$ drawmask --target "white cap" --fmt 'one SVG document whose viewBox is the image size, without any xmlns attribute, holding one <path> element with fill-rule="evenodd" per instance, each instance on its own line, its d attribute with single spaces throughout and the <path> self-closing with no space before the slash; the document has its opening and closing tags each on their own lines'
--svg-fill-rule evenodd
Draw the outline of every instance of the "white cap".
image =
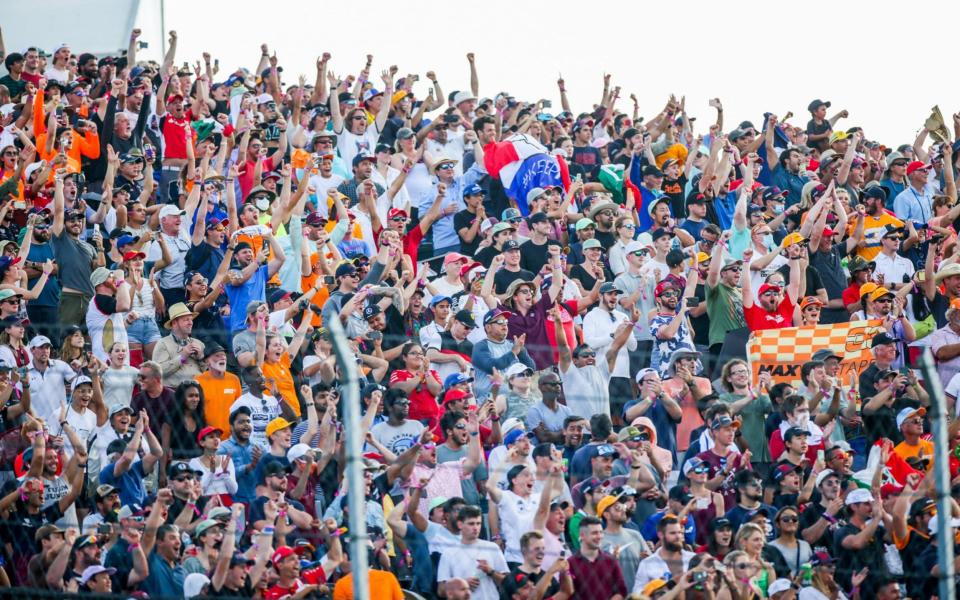
<svg viewBox="0 0 960 600">
<path fill-rule="evenodd" d="M 512 417 L 505 420 L 501 423 L 501 432 L 504 437 L 511 431 L 517 428 L 523 429 L 524 427 L 523 421 L 514 417 Z"/>
<path fill-rule="evenodd" d="M 8 103 L 0 106 L 0 115 L 7 116 L 13 112 L 17 104 L 12 103 Z"/>
<path fill-rule="evenodd" d="M 840 477 L 831 469 L 825 469 L 819 473 L 816 478 L 815 485 L 817 487 L 827 478 L 831 476 Z"/>
<path fill-rule="evenodd" d="M 310 452 L 310 446 L 306 444 L 302 443 L 298 443 L 289 448 L 287 454 L 287 458 L 291 463 L 303 457 Z"/>
<path fill-rule="evenodd" d="M 767 591 L 768 595 L 772 596 L 778 593 L 790 590 L 793 584 L 787 579 L 783 578 L 779 578 L 770 584 Z"/>
<path fill-rule="evenodd" d="M 30 175 L 34 172 L 41 168 L 41 163 L 40 161 L 29 164 L 24 170 L 24 178 L 29 180 Z"/>
<path fill-rule="evenodd" d="M 55 53 L 63 49 L 69 49 L 70 45 L 66 42 L 62 42 L 56 46 L 54 50 L 54 54 Z"/>
<path fill-rule="evenodd" d="M 939 520 L 936 516 L 930 520 L 928 526 L 929 533 L 932 535 L 937 535 L 938 531 L 938 524 Z M 960 527 L 960 519 L 950 519 L 949 526 L 953 529 Z"/>
<path fill-rule="evenodd" d="M 52 345 L 52 343 L 48 337 L 42 335 L 38 335 L 31 339 L 28 345 L 31 349 L 43 346 L 44 345 Z"/>
<path fill-rule="evenodd" d="M 83 585 L 89 582 L 92 578 L 101 573 L 105 572 L 111 575 L 116 573 L 116 568 L 107 568 L 101 565 L 93 565 L 85 568 L 81 576 L 80 583 Z"/>
<path fill-rule="evenodd" d="M 185 577 L 183 584 L 183 592 L 185 600 L 190 599 L 201 594 L 204 586 L 209 585 L 211 581 L 204 573 L 191 573 Z"/>
<path fill-rule="evenodd" d="M 162 219 L 169 216 L 185 216 L 185 212 L 176 206 L 171 204 L 167 204 L 160 210 L 159 214 L 159 218 Z"/>
<path fill-rule="evenodd" d="M 493 223 L 491 222 L 490 218 L 486 218 L 481 222 L 480 229 L 480 233 L 484 233 L 493 227 Z"/>
<path fill-rule="evenodd" d="M 476 100 L 475 96 L 469 92 L 465 91 L 460 91 L 455 94 L 453 100 L 454 106 L 458 105 L 463 102 L 471 100 Z"/>
<path fill-rule="evenodd" d="M 511 378 L 521 374 L 529 370 L 532 371 L 532 369 L 525 364 L 518 361 L 509 366 L 504 373 L 504 377 L 509 380 Z"/>
<path fill-rule="evenodd" d="M 637 240 L 633 240 L 627 244 L 625 248 L 624 253 L 628 255 L 637 252 L 647 247 L 644 244 Z"/>
<path fill-rule="evenodd" d="M 908 407 L 901 410 L 896 417 L 897 428 L 900 429 L 905 421 L 916 414 L 922 417 L 926 415 L 926 409 L 922 408 L 910 408 Z"/>
<path fill-rule="evenodd" d="M 276 101 L 272 95 L 264 93 L 257 96 L 256 100 L 257 104 L 264 104 Z"/>
<path fill-rule="evenodd" d="M 845 500 L 845 505 L 849 506 L 850 505 L 860 503 L 869 503 L 874 501 L 874 497 L 869 490 L 861 488 L 857 488 L 848 493 Z"/>
<path fill-rule="evenodd" d="M 92 384 L 91 378 L 84 375 L 79 375 L 73 380 L 72 384 L 72 388 L 75 389 L 79 386 L 85 384 Z"/>
</svg>

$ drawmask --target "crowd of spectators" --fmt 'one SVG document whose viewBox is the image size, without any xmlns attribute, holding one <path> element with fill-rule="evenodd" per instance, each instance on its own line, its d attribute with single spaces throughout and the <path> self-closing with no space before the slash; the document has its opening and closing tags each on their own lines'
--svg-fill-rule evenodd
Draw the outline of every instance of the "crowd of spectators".
<svg viewBox="0 0 960 600">
<path fill-rule="evenodd" d="M 913 367 L 919 347 L 931 348 L 950 417 L 950 475 L 960 470 L 960 274 L 956 228 L 960 114 L 912 140 L 872 140 L 866 123 L 820 99 L 808 103 L 809 122 L 771 114 L 730 126 L 719 98 L 698 124 L 673 94 L 658 111 L 627 105 L 607 74 L 597 104 L 573 110 L 562 78 L 547 99 L 519 98 L 480 81 L 475 56 L 468 54 L 469 84 L 453 90 L 434 73 L 375 72 L 372 56 L 353 74 L 325 53 L 317 59 L 315 80 L 289 74 L 265 44 L 255 68 L 222 73 L 212 56 L 178 57 L 175 31 L 161 62 L 139 60 L 136 28 L 121 56 L 95 56 L 66 44 L 0 52 L 6 69 L 0 83 L 0 584 L 54 594 L 80 592 L 142 597 L 352 598 L 350 549 L 368 553 L 370 598 L 793 600 L 922 598 L 937 595 L 937 544 L 954 542 L 955 528 L 938 535 L 928 408 L 941 408 Z M 872 322 L 869 366 L 852 369 L 845 348 L 817 348 L 792 381 L 750 368 L 744 346 L 750 332 L 784 328 L 841 325 Z M 499 143 L 537 143 L 565 169 L 564 183 L 512 197 L 488 164 Z M 362 439 L 367 541 L 349 532 L 343 439 L 354 434 Z M 332 322 L 344 329 L 361 377 L 359 429 L 342 428 L 344 369 L 333 354 Z"/>
</svg>

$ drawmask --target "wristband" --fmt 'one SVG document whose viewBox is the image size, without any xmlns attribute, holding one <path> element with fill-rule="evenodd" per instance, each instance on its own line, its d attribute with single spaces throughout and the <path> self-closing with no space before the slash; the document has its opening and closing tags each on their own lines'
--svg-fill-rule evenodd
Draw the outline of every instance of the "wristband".
<svg viewBox="0 0 960 600">
<path fill-rule="evenodd" d="M 479 432 L 475 432 L 470 432 L 470 436 L 473 437 L 475 437 L 479 435 Z"/>
<path fill-rule="evenodd" d="M 140 543 L 134 543 L 129 545 L 128 544 L 127 551 L 129 552 L 134 550 L 140 547 Z"/>
<path fill-rule="evenodd" d="M 500 420 L 500 419 L 499 415 L 494 415 L 490 417 L 490 420 L 494 422 L 499 422 Z"/>
<path fill-rule="evenodd" d="M 820 516 L 825 520 L 830 523 L 836 523 L 837 519 L 834 517 L 826 513 Z"/>
</svg>

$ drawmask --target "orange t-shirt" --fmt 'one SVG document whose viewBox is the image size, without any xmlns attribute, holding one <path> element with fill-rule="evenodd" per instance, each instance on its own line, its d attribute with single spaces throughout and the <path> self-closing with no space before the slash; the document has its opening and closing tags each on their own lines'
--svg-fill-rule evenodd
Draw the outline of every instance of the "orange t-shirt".
<svg viewBox="0 0 960 600">
<path fill-rule="evenodd" d="M 278 362 L 274 363 L 265 360 L 261 367 L 265 378 L 272 378 L 281 397 L 291 408 L 299 419 L 301 413 L 300 406 L 290 368 L 291 362 L 288 354 L 283 353 Z"/>
<path fill-rule="evenodd" d="M 232 373 L 226 372 L 222 378 L 215 378 L 210 371 L 206 371 L 195 378 L 203 390 L 204 394 L 204 414 L 207 425 L 218 428 L 224 432 L 222 438 L 226 439 L 230 436 L 229 413 L 230 406 L 242 395 L 241 383 L 238 377 Z"/>
<path fill-rule="evenodd" d="M 21 201 L 24 200 L 24 188 L 23 179 L 21 178 L 17 185 L 16 192 L 12 194 L 12 199 Z M 12 171 L 3 171 L 0 175 L 0 184 L 4 183 L 10 179 L 16 173 Z"/>
<path fill-rule="evenodd" d="M 368 572 L 369 592 L 371 600 L 402 600 L 404 595 L 397 579 L 392 573 L 371 568 Z M 354 600 L 352 574 L 348 574 L 338 580 L 333 589 L 333 600 Z"/>
<path fill-rule="evenodd" d="M 705 424 L 697 408 L 697 403 L 690 392 L 686 390 L 684 383 L 678 377 L 672 377 L 662 382 L 662 391 L 679 402 L 682 412 L 681 422 L 677 424 L 676 439 L 678 451 L 685 451 L 689 448 L 691 432 Z M 709 380 L 703 377 L 694 377 L 694 383 L 703 395 L 711 393 L 711 385 Z"/>
</svg>

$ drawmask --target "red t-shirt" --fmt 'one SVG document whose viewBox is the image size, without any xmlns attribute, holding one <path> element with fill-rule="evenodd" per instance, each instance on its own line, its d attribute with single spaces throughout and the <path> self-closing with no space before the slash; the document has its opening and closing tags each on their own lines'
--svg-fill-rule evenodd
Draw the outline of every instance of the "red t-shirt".
<svg viewBox="0 0 960 600">
<path fill-rule="evenodd" d="M 254 175 L 256 167 L 255 161 L 245 161 L 239 170 L 238 178 L 241 191 L 241 196 L 237 201 L 242 204 L 246 197 L 255 185 L 254 182 Z M 268 157 L 263 159 L 262 174 L 265 174 L 273 170 L 274 166 L 272 158 Z"/>
<path fill-rule="evenodd" d="M 163 116 L 161 124 L 161 129 L 164 140 L 164 158 L 177 159 L 187 159 L 186 138 L 184 133 L 186 129 L 190 128 L 190 112 L 187 110 L 183 119 L 177 119 L 168 113 Z"/>
<path fill-rule="evenodd" d="M 754 303 L 750 308 L 744 307 L 744 312 L 745 320 L 751 332 L 772 329 L 792 327 L 793 325 L 794 304 L 786 294 L 775 312 L 771 313 L 762 308 L 758 303 Z"/>
<path fill-rule="evenodd" d="M 301 572 L 300 578 L 296 580 L 291 587 L 282 587 L 278 584 L 276 584 L 265 591 L 264 596 L 265 600 L 276 600 L 296 593 L 299 589 L 305 585 L 323 585 L 327 580 L 321 565 Z"/>
<path fill-rule="evenodd" d="M 861 299 L 859 291 L 860 285 L 855 283 L 853 283 L 842 292 L 842 300 L 845 307 L 851 304 L 859 303 Z"/>
<path fill-rule="evenodd" d="M 426 384 L 421 384 L 407 395 L 410 402 L 409 418 L 413 420 L 428 420 L 427 427 L 433 429 L 438 423 L 440 410 L 435 397 L 427 388 Z M 389 382 L 391 386 L 395 383 L 401 382 L 420 377 L 405 369 L 393 371 Z M 428 376 L 440 381 L 438 374 L 431 369 Z"/>
</svg>

